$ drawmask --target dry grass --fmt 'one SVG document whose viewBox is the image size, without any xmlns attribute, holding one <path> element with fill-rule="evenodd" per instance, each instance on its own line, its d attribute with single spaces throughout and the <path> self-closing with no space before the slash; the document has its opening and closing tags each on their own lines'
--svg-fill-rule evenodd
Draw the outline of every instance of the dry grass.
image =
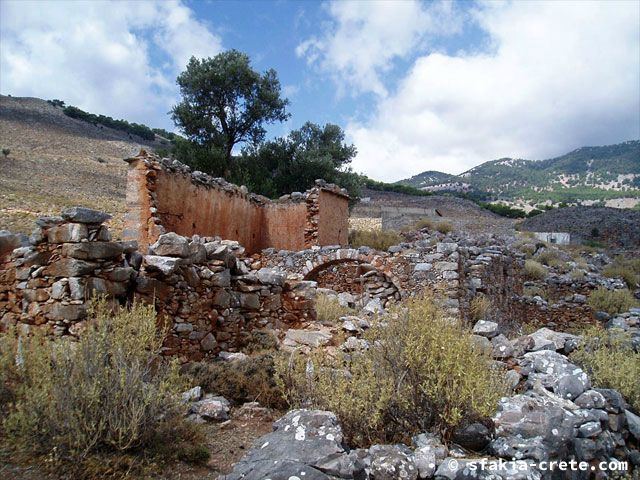
<svg viewBox="0 0 640 480">
<path fill-rule="evenodd" d="M 491 310 L 492 304 L 489 298 L 483 295 L 479 295 L 474 297 L 470 303 L 470 307 L 469 312 L 471 320 L 475 321 L 483 319 L 486 319 L 489 312 Z"/>
<path fill-rule="evenodd" d="M 386 251 L 391 246 L 401 243 L 403 239 L 397 232 L 389 230 L 381 230 L 377 231 L 373 230 L 368 231 L 358 230 L 354 230 L 349 233 L 349 241 L 352 247 L 357 248 L 363 246 L 367 246 L 380 251 Z"/>
<path fill-rule="evenodd" d="M 436 230 L 441 233 L 445 234 L 450 233 L 453 229 L 453 227 L 451 223 L 447 222 L 439 222 L 436 226 Z"/>
<path fill-rule="evenodd" d="M 316 308 L 317 320 L 325 324 L 334 325 L 338 323 L 340 317 L 356 314 L 355 310 L 341 305 L 336 297 L 321 294 L 316 297 L 315 308 Z"/>
<path fill-rule="evenodd" d="M 600 326 L 596 326 L 584 332 L 584 341 L 579 349 L 572 355 L 572 359 L 582 366 L 589 374 L 595 386 L 601 388 L 611 388 L 619 391 L 636 411 L 640 411 L 640 353 L 633 350 L 630 334 L 615 329 L 606 330 Z"/>
<path fill-rule="evenodd" d="M 525 260 L 524 270 L 526 277 L 532 280 L 544 280 L 547 276 L 547 271 L 545 267 L 537 261 L 533 260 Z"/>
<path fill-rule="evenodd" d="M 264 352 L 259 354 L 249 356 L 246 360 L 234 362 L 219 361 L 213 362 L 201 362 L 189 364 L 183 368 L 183 372 L 192 379 L 191 383 L 202 387 L 208 392 L 214 392 L 238 404 L 256 401 L 265 406 L 275 408 L 283 408 L 285 404 L 284 399 L 274 380 L 275 367 L 274 360 L 277 354 L 273 352 Z"/>
</svg>

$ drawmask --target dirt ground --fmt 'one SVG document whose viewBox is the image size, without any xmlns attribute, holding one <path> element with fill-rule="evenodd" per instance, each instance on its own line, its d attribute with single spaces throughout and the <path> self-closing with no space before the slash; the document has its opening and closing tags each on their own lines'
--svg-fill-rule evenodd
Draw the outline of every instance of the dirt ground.
<svg viewBox="0 0 640 480">
<path fill-rule="evenodd" d="M 213 423 L 205 425 L 207 440 L 207 447 L 212 455 L 206 465 L 198 466 L 180 462 L 168 466 L 159 474 L 144 477 L 134 476 L 128 477 L 134 479 L 143 478 L 151 480 L 214 480 L 231 471 L 234 465 L 251 447 L 254 441 L 261 436 L 272 431 L 272 423 L 280 415 L 275 412 L 269 412 L 263 415 L 257 415 L 252 418 L 238 416 L 234 416 L 228 421 L 221 423 Z M 11 462 L 4 456 L 0 454 L 0 478 L 10 480 L 73 480 L 69 477 L 50 472 L 38 465 L 21 465 Z"/>
</svg>

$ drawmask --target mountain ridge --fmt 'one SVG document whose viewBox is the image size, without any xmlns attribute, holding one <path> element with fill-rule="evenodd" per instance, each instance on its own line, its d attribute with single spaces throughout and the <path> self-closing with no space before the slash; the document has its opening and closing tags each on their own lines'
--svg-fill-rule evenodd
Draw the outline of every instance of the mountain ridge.
<svg viewBox="0 0 640 480">
<path fill-rule="evenodd" d="M 503 158 L 489 161 L 474 167 L 459 175 L 453 175 L 430 170 L 398 182 L 427 191 L 448 191 L 468 193 L 473 198 L 517 204 L 528 204 L 531 208 L 538 203 L 594 204 L 622 198 L 640 199 L 640 140 L 630 140 L 614 145 L 581 147 L 558 157 L 542 160 Z"/>
</svg>

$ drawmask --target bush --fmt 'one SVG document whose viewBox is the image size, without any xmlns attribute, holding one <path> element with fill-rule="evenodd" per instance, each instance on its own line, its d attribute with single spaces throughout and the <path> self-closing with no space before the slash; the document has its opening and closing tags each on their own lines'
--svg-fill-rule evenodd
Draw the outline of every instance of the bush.
<svg viewBox="0 0 640 480">
<path fill-rule="evenodd" d="M 619 391 L 636 412 L 640 412 L 640 366 L 640 352 L 634 351 L 631 342 L 631 336 L 626 332 L 616 329 L 606 330 L 600 326 L 596 326 L 584 332 L 584 341 L 578 350 L 572 354 L 571 358 L 588 372 L 594 385 L 600 388 L 611 388 Z"/>
<path fill-rule="evenodd" d="M 367 331 L 365 337 L 371 347 L 363 352 L 335 356 L 319 353 L 311 357 L 293 354 L 290 359 L 277 362 L 276 377 L 290 405 L 327 409 L 336 413 L 348 439 L 353 445 L 366 446 L 374 442 L 384 443 L 408 440 L 411 435 L 429 430 L 438 431 L 447 439 L 455 427 L 467 421 L 484 419 L 495 412 L 498 399 L 507 392 L 501 371 L 494 368 L 490 357 L 474 348 L 470 331 L 454 319 L 446 317 L 431 297 L 412 299 L 391 309 L 389 314 Z"/>
<path fill-rule="evenodd" d="M 171 443 L 171 452 L 178 453 L 182 442 L 193 444 L 203 440 L 196 426 L 185 421 L 185 407 L 179 395 L 187 383 L 178 375 L 177 364 L 164 362 L 158 357 L 165 332 L 157 329 L 153 307 L 136 304 L 130 309 L 116 307 L 113 313 L 103 299 L 92 305 L 86 329 L 77 343 L 65 338 L 50 340 L 38 333 L 30 337 L 19 337 L 13 332 L 0 337 L 0 351 L 2 359 L 2 380 L 12 399 L 2 424 L 4 444 L 18 453 L 30 457 L 44 456 L 61 468 L 71 471 L 74 477 L 96 477 L 95 466 L 110 463 L 95 458 L 107 454 L 115 456 L 137 452 L 150 452 L 164 448 L 163 443 Z"/>
<path fill-rule="evenodd" d="M 614 264 L 608 266 L 603 269 L 603 275 L 610 278 L 622 278 L 625 282 L 629 288 L 636 288 L 637 284 L 637 275 L 635 271 L 629 266 L 625 266 L 618 264 Z"/>
<path fill-rule="evenodd" d="M 488 297 L 481 295 L 479 296 L 475 296 L 470 303 L 470 308 L 469 312 L 471 320 L 476 321 L 482 319 L 486 319 L 492 305 Z"/>
<path fill-rule="evenodd" d="M 367 246 L 377 250 L 386 251 L 391 246 L 396 245 L 402 242 L 402 237 L 397 232 L 389 230 L 370 231 L 358 230 L 354 230 L 349 233 L 349 241 L 352 247 L 357 248 L 361 246 Z"/>
<path fill-rule="evenodd" d="M 544 265 L 558 268 L 563 266 L 564 262 L 560 258 L 559 253 L 553 250 L 546 249 L 536 256 L 536 260 Z"/>
<path fill-rule="evenodd" d="M 330 324 L 334 324 L 338 323 L 340 317 L 349 315 L 353 315 L 356 313 L 353 309 L 340 305 L 338 299 L 332 296 L 319 294 L 316 298 L 315 308 L 316 307 L 317 320 L 323 323 Z"/>
<path fill-rule="evenodd" d="M 2 150 L 2 154 L 3 154 L 5 158 L 7 158 L 11 152 L 11 150 L 7 148 L 3 148 Z"/>
<path fill-rule="evenodd" d="M 579 281 L 584 279 L 586 274 L 585 269 L 575 268 L 570 271 L 570 277 L 575 281 Z"/>
<path fill-rule="evenodd" d="M 629 257 L 624 255 L 620 255 L 615 258 L 612 264 L 606 267 L 603 271 L 604 275 L 611 278 L 622 278 L 630 289 L 634 289 L 638 285 L 638 281 L 640 277 L 640 259 Z"/>
<path fill-rule="evenodd" d="M 201 386 L 206 391 L 221 395 L 238 404 L 248 402 L 259 401 L 262 405 L 274 408 L 282 408 L 286 405 L 284 399 L 274 379 L 275 368 L 274 363 L 276 353 L 263 353 L 250 356 L 245 360 L 232 362 L 223 361 L 191 363 L 183 366 L 183 372 L 192 379 L 191 384 Z"/>
<path fill-rule="evenodd" d="M 524 268 L 525 274 L 526 277 L 532 280 L 544 280 L 547 276 L 547 271 L 545 267 L 541 264 L 534 260 L 526 260 Z"/>
<path fill-rule="evenodd" d="M 588 304 L 596 311 L 603 311 L 612 314 L 622 313 L 637 305 L 637 302 L 632 293 L 627 289 L 611 290 L 601 287 L 591 293 L 588 300 Z"/>
<path fill-rule="evenodd" d="M 436 230 L 441 233 L 446 234 L 452 231 L 453 227 L 450 223 L 446 222 L 441 222 L 436 225 Z"/>
<path fill-rule="evenodd" d="M 413 231 L 425 229 L 431 230 L 434 229 L 434 222 L 430 219 L 426 217 L 422 217 L 416 221 L 412 224 L 404 228 L 403 231 Z"/>
<path fill-rule="evenodd" d="M 549 297 L 548 292 L 544 289 L 540 287 L 536 286 L 528 286 L 523 288 L 523 296 L 531 297 L 538 296 L 545 300 L 546 301 L 548 301 Z"/>
</svg>

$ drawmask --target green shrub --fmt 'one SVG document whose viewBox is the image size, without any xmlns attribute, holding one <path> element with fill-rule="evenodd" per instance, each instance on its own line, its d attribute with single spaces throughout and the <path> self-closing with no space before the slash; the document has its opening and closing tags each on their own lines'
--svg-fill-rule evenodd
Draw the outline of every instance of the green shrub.
<svg viewBox="0 0 640 480">
<path fill-rule="evenodd" d="M 630 291 L 627 289 L 611 290 L 601 287 L 591 293 L 588 300 L 588 304 L 596 311 L 603 311 L 612 314 L 622 313 L 637 305 L 637 302 Z"/>
<path fill-rule="evenodd" d="M 481 420 L 495 413 L 498 399 L 507 392 L 502 372 L 492 367 L 491 358 L 474 348 L 470 331 L 454 319 L 445 317 L 442 311 L 430 297 L 412 299 L 391 309 L 389 314 L 373 325 L 364 336 L 372 347 L 359 353 L 334 356 L 318 353 L 308 358 L 294 353 L 287 362 L 286 358 L 276 364 L 276 378 L 291 406 L 309 406 L 331 410 L 338 415 L 348 440 L 354 445 L 367 446 L 374 442 L 406 441 L 413 434 L 430 430 L 440 432 L 447 439 L 455 427 L 468 420 Z"/>
<path fill-rule="evenodd" d="M 540 263 L 547 266 L 560 268 L 565 264 L 560 258 L 559 253 L 553 250 L 546 249 L 538 255 L 536 256 L 536 260 Z"/>
<path fill-rule="evenodd" d="M 3 154 L 6 159 L 11 152 L 11 150 L 7 148 L 3 148 L 2 150 L 2 154 Z"/>
<path fill-rule="evenodd" d="M 525 276 L 532 280 L 544 280 L 547 276 L 547 270 L 543 265 L 538 262 L 534 260 L 526 260 L 524 267 Z"/>
<path fill-rule="evenodd" d="M 638 281 L 640 278 L 640 259 L 635 258 L 624 255 L 620 255 L 615 258 L 612 264 L 607 266 L 603 271 L 604 275 L 611 278 L 622 278 L 630 289 L 634 289 L 638 285 Z"/>
<path fill-rule="evenodd" d="M 352 230 L 349 235 L 349 241 L 352 247 L 357 248 L 361 246 L 367 246 L 377 250 L 386 251 L 391 246 L 401 243 L 403 239 L 397 232 L 389 230 L 371 230 L 367 231 L 363 230 Z"/>
<path fill-rule="evenodd" d="M 340 317 L 350 315 L 354 315 L 356 312 L 352 309 L 341 305 L 336 297 L 321 294 L 316 297 L 315 307 L 316 307 L 317 320 L 323 323 L 335 325 L 339 320 Z"/>
<path fill-rule="evenodd" d="M 18 337 L 14 331 L 0 337 L 0 348 L 4 385 L 10 392 L 12 403 L 6 406 L 7 413 L 2 423 L 2 436 L 6 447 L 30 458 L 45 457 L 59 468 L 70 471 L 74 477 L 96 477 L 96 465 L 104 464 L 106 469 L 109 462 L 95 459 L 106 454 L 117 456 L 163 449 L 163 443 L 170 443 L 172 452 L 178 452 L 182 443 L 195 444 L 203 439 L 196 426 L 186 422 L 185 409 L 179 394 L 187 384 L 179 374 L 175 362 L 164 362 L 159 355 L 165 332 L 157 329 L 154 307 L 136 304 L 130 309 L 108 306 L 104 300 L 92 304 L 86 329 L 77 342 L 66 339 L 51 340 L 38 333 L 28 337 Z"/>
<path fill-rule="evenodd" d="M 482 295 L 478 295 L 471 300 L 470 305 L 469 313 L 471 320 L 476 321 L 482 319 L 486 319 L 489 312 L 492 306 L 491 302 L 488 297 Z"/>
<path fill-rule="evenodd" d="M 635 411 L 640 411 L 640 353 L 633 351 L 630 334 L 617 329 L 606 330 L 600 326 L 595 326 L 584 332 L 584 340 L 579 349 L 571 355 L 572 360 L 583 367 L 589 374 L 594 386 L 601 388 L 610 388 L 620 391 Z"/>
<path fill-rule="evenodd" d="M 540 287 L 536 286 L 528 286 L 523 288 L 523 295 L 526 296 L 530 297 L 539 296 L 545 300 L 548 300 L 548 292 L 544 289 Z"/>
<path fill-rule="evenodd" d="M 183 373 L 192 379 L 191 384 L 203 387 L 205 391 L 221 395 L 238 404 L 248 402 L 259 401 L 262 405 L 275 408 L 282 408 L 285 403 L 281 393 L 276 384 L 274 377 L 275 369 L 274 365 L 275 353 L 263 353 L 250 356 L 245 360 L 232 362 L 223 361 L 207 362 L 200 362 L 188 364 L 183 367 Z"/>
<path fill-rule="evenodd" d="M 441 233 L 446 234 L 452 231 L 453 229 L 453 225 L 448 222 L 439 222 L 436 226 L 436 230 Z"/>
<path fill-rule="evenodd" d="M 637 275 L 635 271 L 629 266 L 625 266 L 618 264 L 613 264 L 608 266 L 603 269 L 603 275 L 610 278 L 622 278 L 625 282 L 629 288 L 635 288 L 637 285 Z"/>
</svg>

